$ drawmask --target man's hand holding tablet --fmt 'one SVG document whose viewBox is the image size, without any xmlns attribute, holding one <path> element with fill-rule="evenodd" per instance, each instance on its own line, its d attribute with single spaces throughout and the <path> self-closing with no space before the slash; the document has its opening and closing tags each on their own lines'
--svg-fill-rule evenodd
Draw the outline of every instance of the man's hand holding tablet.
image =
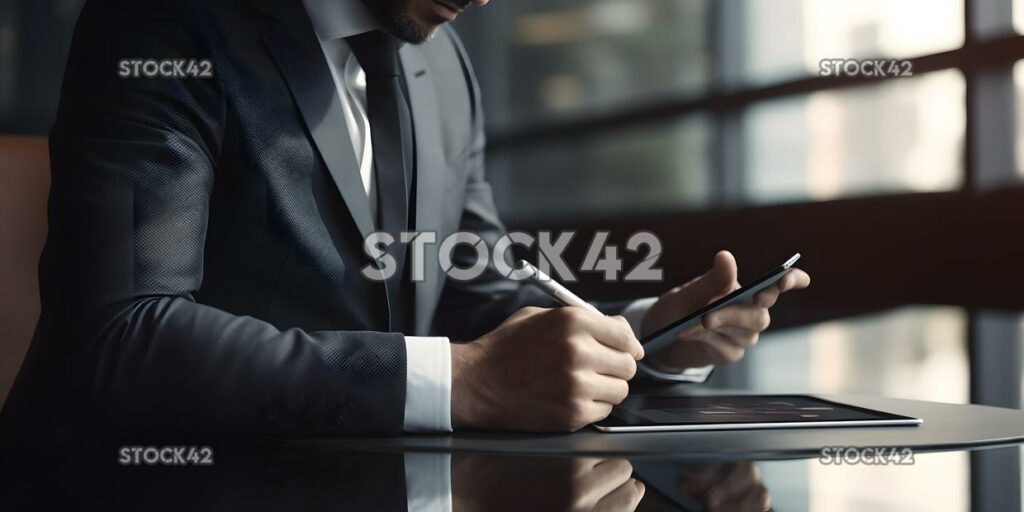
<svg viewBox="0 0 1024 512">
<path fill-rule="evenodd" d="M 660 350 L 649 348 L 652 356 L 645 362 L 663 372 L 678 373 L 687 368 L 733 363 L 742 358 L 746 350 L 754 346 L 760 335 L 770 324 L 770 310 L 782 293 L 810 286 L 810 276 L 799 268 L 787 268 L 777 281 L 753 294 L 751 303 L 733 303 L 712 311 L 691 326 L 675 334 L 675 342 Z M 643 338 L 646 344 L 649 336 L 740 289 L 737 262 L 729 251 L 720 251 L 715 256 L 712 268 L 706 273 L 663 294 L 645 315 L 643 322 Z"/>
</svg>

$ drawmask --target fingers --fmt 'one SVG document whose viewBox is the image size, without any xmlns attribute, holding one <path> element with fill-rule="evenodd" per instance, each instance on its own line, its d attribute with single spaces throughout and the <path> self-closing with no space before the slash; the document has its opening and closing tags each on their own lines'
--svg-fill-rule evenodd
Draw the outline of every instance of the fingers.
<svg viewBox="0 0 1024 512">
<path fill-rule="evenodd" d="M 599 374 L 620 379 L 629 380 L 635 376 L 637 369 L 637 362 L 631 355 L 611 348 L 599 343 L 594 342 L 593 350 L 588 352 L 588 356 L 587 366 Z"/>
<path fill-rule="evenodd" d="M 759 470 L 751 463 L 747 462 L 739 464 L 733 468 L 723 481 L 710 489 L 705 496 L 709 511 L 719 511 L 762 512 L 770 509 L 770 497 L 767 490 L 761 482 Z"/>
<path fill-rule="evenodd" d="M 635 479 L 631 479 L 621 485 L 610 493 L 599 500 L 593 509 L 596 512 L 629 511 L 633 511 L 637 508 L 644 496 L 645 492 L 645 485 L 640 481 Z"/>
<path fill-rule="evenodd" d="M 765 308 L 770 308 L 775 305 L 781 293 L 777 282 L 776 285 L 770 286 L 754 295 L 753 301 L 753 305 Z"/>
<path fill-rule="evenodd" d="M 622 402 L 627 396 L 629 392 L 629 387 L 627 381 L 619 378 L 610 377 L 603 375 L 591 374 L 585 378 L 591 391 L 588 394 L 592 399 L 601 402 L 614 405 Z"/>
<path fill-rule="evenodd" d="M 711 488 L 708 492 L 708 497 L 709 501 L 723 502 L 729 498 L 744 494 L 747 489 L 760 481 L 760 474 L 756 466 L 750 462 L 741 462 L 734 465 L 729 471 L 721 482 Z"/>
<path fill-rule="evenodd" d="M 505 320 L 504 323 L 512 323 L 522 319 L 527 318 L 550 310 L 549 309 L 532 306 L 527 306 L 516 311 Z"/>
<path fill-rule="evenodd" d="M 810 285 L 810 276 L 802 270 L 798 269 L 793 269 L 780 279 L 776 284 L 765 289 L 754 296 L 754 304 L 761 307 L 769 308 L 775 305 L 781 293 L 806 288 Z"/>
<path fill-rule="evenodd" d="M 705 329 L 715 332 L 720 332 L 725 328 L 731 328 L 754 332 L 762 332 L 768 328 L 771 320 L 768 308 L 758 305 L 736 304 L 711 313 L 703 318 L 702 323 Z"/>
<path fill-rule="evenodd" d="M 701 497 L 709 512 L 723 511 L 764 512 L 770 508 L 770 500 L 767 490 L 762 484 L 757 466 L 750 462 L 740 462 L 727 464 L 712 464 L 698 468 L 694 471 L 684 470 L 679 487 L 684 494 Z"/>
<path fill-rule="evenodd" d="M 607 418 L 613 407 L 611 403 L 602 401 L 598 401 L 588 398 L 584 398 L 585 393 L 579 395 L 575 395 L 575 398 L 569 406 L 564 409 L 564 420 L 570 430 L 574 431 Z"/>
<path fill-rule="evenodd" d="M 685 368 L 702 366 L 711 364 L 715 365 L 733 363 L 742 359 L 746 351 L 757 342 L 757 337 L 752 334 L 745 338 L 737 337 L 733 338 L 711 331 L 704 330 L 695 334 L 687 334 L 681 333 L 677 339 L 678 343 L 661 353 L 668 359 L 666 364 L 675 371 L 681 371 Z"/>
<path fill-rule="evenodd" d="M 595 340 L 608 347 L 629 354 L 636 360 L 642 359 L 644 355 L 644 350 L 628 322 L 621 316 L 608 317 L 579 308 L 561 308 L 567 310 L 564 314 L 573 315 L 569 322 L 578 322 Z"/>
<path fill-rule="evenodd" d="M 810 275 L 798 268 L 794 268 L 777 283 L 782 292 L 807 288 L 810 286 L 811 280 Z"/>
<path fill-rule="evenodd" d="M 688 287 L 694 291 L 694 295 L 700 297 L 706 297 L 708 302 L 725 295 L 739 288 L 738 278 L 738 267 L 734 256 L 728 251 L 719 251 L 715 256 L 712 268 L 700 277 L 688 283 Z"/>
<path fill-rule="evenodd" d="M 762 484 L 758 483 L 750 487 L 739 502 L 738 507 L 726 509 L 729 510 L 748 510 L 752 512 L 766 512 L 772 509 L 771 498 L 766 487 Z"/>
<path fill-rule="evenodd" d="M 708 332 L 697 341 L 707 354 L 708 358 L 713 364 L 732 363 L 740 360 L 744 355 L 746 349 L 737 345 L 729 339 L 719 334 L 712 332 Z"/>
<path fill-rule="evenodd" d="M 744 349 L 749 349 L 755 346 L 759 340 L 760 332 L 734 327 L 722 327 L 714 333 L 722 337 L 727 342 L 737 347 Z"/>
<path fill-rule="evenodd" d="M 584 409 L 588 412 L 588 416 L 590 420 L 586 425 L 600 421 L 608 417 L 611 412 L 613 407 L 611 403 L 602 401 L 593 401 L 590 403 L 585 405 Z"/>
<path fill-rule="evenodd" d="M 684 494 L 697 495 L 705 495 L 707 491 L 724 478 L 722 475 L 727 473 L 728 467 L 725 463 L 712 463 L 708 464 L 703 464 L 696 467 L 684 467 L 682 471 L 682 475 L 681 479 L 678 483 L 680 489 Z"/>
<path fill-rule="evenodd" d="M 606 459 L 595 465 L 583 481 L 581 487 L 585 492 L 575 500 L 576 504 L 588 509 L 597 501 L 631 480 L 633 468 L 627 459 Z"/>
</svg>

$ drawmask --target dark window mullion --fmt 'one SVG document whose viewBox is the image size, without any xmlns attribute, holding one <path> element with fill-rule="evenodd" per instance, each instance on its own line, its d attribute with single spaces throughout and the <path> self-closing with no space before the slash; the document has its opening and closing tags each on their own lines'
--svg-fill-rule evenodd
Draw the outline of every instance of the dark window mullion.
<svg viewBox="0 0 1024 512">
<path fill-rule="evenodd" d="M 967 59 L 964 70 L 966 83 L 965 185 L 966 193 L 988 190 L 1017 180 L 1015 156 L 1016 118 L 1016 102 L 1011 61 L 1005 61 L 993 66 L 985 66 L 975 60 Z M 984 311 L 971 311 L 968 339 L 971 402 L 1013 408 L 1021 407 L 1022 339 L 1024 335 L 1019 314 L 995 313 Z M 970 461 L 972 510 L 1004 510 L 1019 509 L 1021 502 L 1020 486 L 1021 458 L 1018 450 L 973 451 Z M 1012 14 L 1014 0 L 965 0 L 965 53 L 970 56 L 983 41 L 1013 33 Z"/>
<path fill-rule="evenodd" d="M 965 141 L 965 189 L 983 191 L 1016 181 L 1015 143 L 1016 129 L 1015 109 L 1007 107 L 1016 104 L 1012 70 L 1013 60 L 1002 59 L 991 65 L 980 60 L 967 58 L 962 67 L 965 74 L 967 130 Z M 1013 0 L 965 0 L 965 36 L 964 53 L 969 56 L 979 53 L 977 49 L 986 41 L 1007 37 L 1014 33 L 1012 18 Z"/>
<path fill-rule="evenodd" d="M 743 184 L 742 140 L 739 113 L 734 109 L 724 108 L 711 111 L 712 141 L 710 174 L 715 187 L 713 204 L 720 208 L 736 207 L 741 201 Z M 714 2 L 711 9 L 712 14 L 709 46 L 712 50 L 716 64 L 713 91 L 739 90 L 743 84 L 744 48 L 741 38 L 736 37 L 736 24 L 744 19 L 745 3 L 740 1 Z"/>
</svg>

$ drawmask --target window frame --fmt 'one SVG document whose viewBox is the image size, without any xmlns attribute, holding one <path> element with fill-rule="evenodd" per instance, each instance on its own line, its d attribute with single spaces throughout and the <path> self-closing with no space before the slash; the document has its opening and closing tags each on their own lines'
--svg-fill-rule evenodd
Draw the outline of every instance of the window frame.
<svg viewBox="0 0 1024 512">
<path fill-rule="evenodd" d="M 712 26 L 710 47 L 720 70 L 705 92 L 630 104 L 615 109 L 580 113 L 571 118 L 545 119 L 489 131 L 489 151 L 495 156 L 525 149 L 552 139 L 585 138 L 625 129 L 669 123 L 691 114 L 704 114 L 712 121 L 713 207 L 732 208 L 746 206 L 743 196 L 743 147 L 742 118 L 744 112 L 753 105 L 785 97 L 835 90 L 899 79 L 894 77 L 803 76 L 772 83 L 750 85 L 740 80 L 741 46 L 727 24 L 742 17 L 742 2 L 712 2 L 711 11 Z M 1017 34 L 1013 25 L 1013 0 L 964 0 L 964 42 L 960 48 L 910 58 L 916 75 L 955 68 L 963 74 L 966 86 L 966 114 L 963 191 L 987 190 L 1019 181 L 1014 145 L 1016 122 L 1014 111 L 1005 107 L 1015 104 L 1013 65 L 1024 57 L 1024 35 Z"/>
</svg>

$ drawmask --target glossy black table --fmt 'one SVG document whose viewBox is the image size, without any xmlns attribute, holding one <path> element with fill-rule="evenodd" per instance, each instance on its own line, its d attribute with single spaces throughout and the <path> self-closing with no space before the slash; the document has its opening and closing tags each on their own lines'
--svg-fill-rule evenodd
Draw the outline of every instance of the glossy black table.
<svg viewBox="0 0 1024 512">
<path fill-rule="evenodd" d="M 862 428 L 636 434 L 605 434 L 590 430 L 566 435 L 523 435 L 477 432 L 443 436 L 359 437 L 311 440 L 182 437 L 82 440 L 76 448 L 10 465 L 0 479 L 0 510 L 214 510 L 495 511 L 765 511 L 903 511 L 1019 511 L 1021 507 L 1021 443 L 1024 439 L 1024 411 L 849 395 L 821 395 L 834 400 L 924 418 L 921 427 Z M 124 465 L 117 463 L 119 448 L 125 444 L 210 445 L 215 461 L 210 466 Z M 822 460 L 822 446 L 891 447 L 910 449 L 911 457 L 881 460 Z M 659 394 L 708 393 L 697 388 L 660 389 Z"/>
<path fill-rule="evenodd" d="M 603 433 L 588 429 L 576 433 L 547 435 L 470 432 L 451 435 L 415 435 L 308 441 L 299 442 L 322 449 L 389 451 L 444 451 L 558 455 L 624 456 L 633 457 L 668 455 L 704 459 L 766 459 L 817 456 L 823 447 L 848 446 L 877 447 L 905 447 L 917 452 L 957 450 L 1024 443 L 1024 411 L 984 406 L 949 404 L 852 394 L 833 395 L 817 394 L 829 400 L 924 419 L 921 426 L 832 428 L 644 433 Z M 742 392 L 708 391 L 683 385 L 661 390 L 658 394 L 738 394 Z"/>
</svg>

